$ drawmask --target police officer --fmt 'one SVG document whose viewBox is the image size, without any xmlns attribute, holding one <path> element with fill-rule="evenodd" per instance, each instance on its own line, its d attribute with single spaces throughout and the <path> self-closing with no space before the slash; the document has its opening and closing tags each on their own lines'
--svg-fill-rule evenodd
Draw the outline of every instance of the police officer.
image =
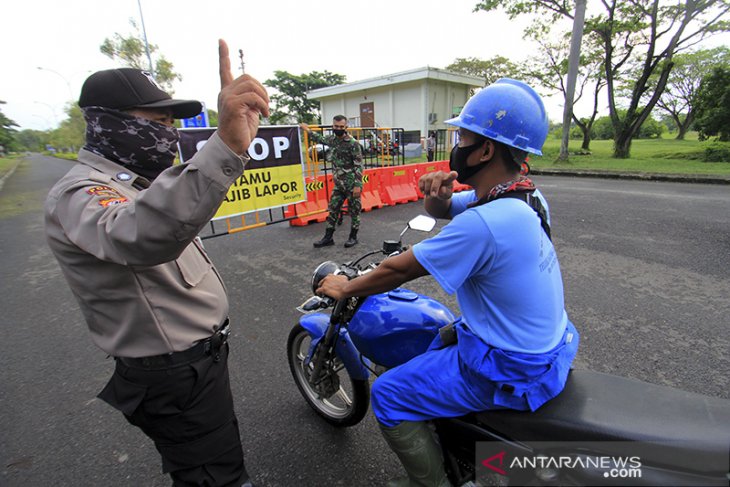
<svg viewBox="0 0 730 487">
<path fill-rule="evenodd" d="M 522 82 L 504 78 L 480 91 L 467 102 L 460 116 L 445 122 L 459 128 L 460 141 L 451 154 L 449 172 L 436 172 L 422 176 L 418 186 L 425 196 L 425 209 L 435 217 L 451 219 L 438 235 L 418 243 L 406 252 L 386 260 L 372 272 L 348 281 L 346 276 L 327 276 L 316 292 L 339 299 L 385 292 L 413 279 L 431 274 L 447 293 L 455 293 L 463 316 L 456 325 L 442 330 L 427 352 L 381 375 L 372 386 L 372 408 L 387 442 L 398 456 L 409 476 L 402 485 L 448 485 L 440 450 L 425 421 L 441 417 L 453 417 L 489 409 L 535 410 L 562 391 L 578 345 L 578 334 L 565 312 L 562 280 L 556 253 L 551 241 L 547 207 L 531 180 L 519 172 L 529 153 L 540 154 L 549 126 L 543 103 L 535 91 Z M 453 194 L 454 181 L 473 186 L 474 190 Z"/>
<path fill-rule="evenodd" d="M 342 115 L 336 115 L 333 119 L 332 129 L 333 134 L 324 136 L 320 133 L 312 132 L 307 124 L 301 122 L 300 127 L 308 133 L 310 139 L 317 143 L 325 144 L 330 147 L 330 155 L 329 159 L 332 163 L 334 186 L 328 206 L 328 215 L 325 234 L 323 238 L 313 244 L 315 248 L 334 245 L 333 235 L 344 201 L 348 200 L 348 212 L 351 218 L 351 229 L 349 237 L 344 246 L 350 248 L 358 243 L 357 236 L 360 223 L 362 181 L 363 173 L 362 148 L 359 142 L 347 133 L 348 122 L 346 117 Z"/>
<path fill-rule="evenodd" d="M 221 89 L 218 100 L 219 128 L 187 164 L 172 166 L 178 138 L 173 119 L 196 116 L 202 108 L 198 101 L 171 99 L 145 71 L 127 68 L 102 71 L 92 74 L 83 85 L 79 102 L 87 124 L 86 143 L 78 155 L 79 163 L 51 189 L 45 205 L 46 238 L 80 306 L 95 345 L 116 359 L 114 375 L 98 397 L 122 412 L 128 421 L 150 437 L 161 455 L 163 471 L 170 474 L 175 485 L 249 485 L 231 392 L 227 364 L 229 327 L 227 290 L 196 236 L 216 212 L 232 183 L 242 174 L 248 147 L 257 132 L 260 115 L 269 116 L 269 98 L 263 86 L 251 76 L 232 77 L 227 44 L 222 39 L 219 43 Z"/>
</svg>

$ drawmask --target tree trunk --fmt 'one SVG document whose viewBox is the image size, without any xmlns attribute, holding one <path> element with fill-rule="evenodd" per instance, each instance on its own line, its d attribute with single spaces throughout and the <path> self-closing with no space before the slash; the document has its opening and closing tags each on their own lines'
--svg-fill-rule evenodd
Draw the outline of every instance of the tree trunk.
<svg viewBox="0 0 730 487">
<path fill-rule="evenodd" d="M 687 127 L 681 124 L 678 128 L 678 132 L 676 138 L 674 139 L 679 140 L 685 140 L 685 136 L 687 131 Z"/>
<path fill-rule="evenodd" d="M 617 134 L 614 139 L 614 150 L 613 157 L 620 159 L 626 159 L 630 158 L 630 153 L 632 138 L 630 135 L 624 134 Z"/>
<path fill-rule="evenodd" d="M 590 151 L 590 144 L 591 140 L 590 133 L 590 129 L 591 128 L 587 127 L 583 129 L 583 139 L 581 148 L 585 151 Z"/>
<path fill-rule="evenodd" d="M 694 113 L 691 109 L 685 118 L 683 122 L 678 125 L 678 134 L 675 140 L 684 140 L 685 136 L 693 122 L 695 117 Z"/>
</svg>

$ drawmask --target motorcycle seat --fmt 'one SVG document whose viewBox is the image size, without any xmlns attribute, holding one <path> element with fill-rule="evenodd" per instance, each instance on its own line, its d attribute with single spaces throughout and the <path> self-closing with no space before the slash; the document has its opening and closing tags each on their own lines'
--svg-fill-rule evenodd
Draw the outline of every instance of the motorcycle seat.
<svg viewBox="0 0 730 487">
<path fill-rule="evenodd" d="M 712 457 L 716 468 L 718 457 L 726 459 L 730 450 L 730 401 L 635 380 L 586 370 L 572 370 L 563 392 L 534 412 L 503 410 L 486 411 L 475 415 L 477 422 L 510 438 L 527 444 L 531 442 L 560 441 L 600 442 L 607 454 L 626 454 L 626 448 L 614 442 L 634 441 L 654 444 L 642 454 L 642 462 L 693 471 L 706 472 Z"/>
</svg>

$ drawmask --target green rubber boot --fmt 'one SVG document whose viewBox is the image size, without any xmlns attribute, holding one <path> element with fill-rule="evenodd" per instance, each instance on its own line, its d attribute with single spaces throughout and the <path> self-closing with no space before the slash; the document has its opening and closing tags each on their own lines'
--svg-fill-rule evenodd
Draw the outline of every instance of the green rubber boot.
<svg viewBox="0 0 730 487">
<path fill-rule="evenodd" d="M 396 453 L 409 477 L 388 482 L 388 487 L 450 487 L 450 483 L 445 473 L 441 449 L 435 440 L 429 426 L 426 422 L 413 422 L 405 421 L 391 428 L 380 425 L 381 432 L 392 450 Z"/>
</svg>

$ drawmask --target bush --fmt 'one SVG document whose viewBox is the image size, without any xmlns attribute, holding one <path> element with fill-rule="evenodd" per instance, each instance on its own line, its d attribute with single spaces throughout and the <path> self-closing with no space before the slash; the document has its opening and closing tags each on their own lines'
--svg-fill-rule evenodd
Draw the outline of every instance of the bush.
<svg viewBox="0 0 730 487">
<path fill-rule="evenodd" d="M 650 116 L 642 125 L 640 128 L 638 136 L 635 138 L 642 139 L 653 139 L 660 138 L 662 134 L 667 128 L 662 124 Z"/>
<path fill-rule="evenodd" d="M 705 149 L 704 162 L 730 162 L 730 144 L 713 144 Z"/>
</svg>

